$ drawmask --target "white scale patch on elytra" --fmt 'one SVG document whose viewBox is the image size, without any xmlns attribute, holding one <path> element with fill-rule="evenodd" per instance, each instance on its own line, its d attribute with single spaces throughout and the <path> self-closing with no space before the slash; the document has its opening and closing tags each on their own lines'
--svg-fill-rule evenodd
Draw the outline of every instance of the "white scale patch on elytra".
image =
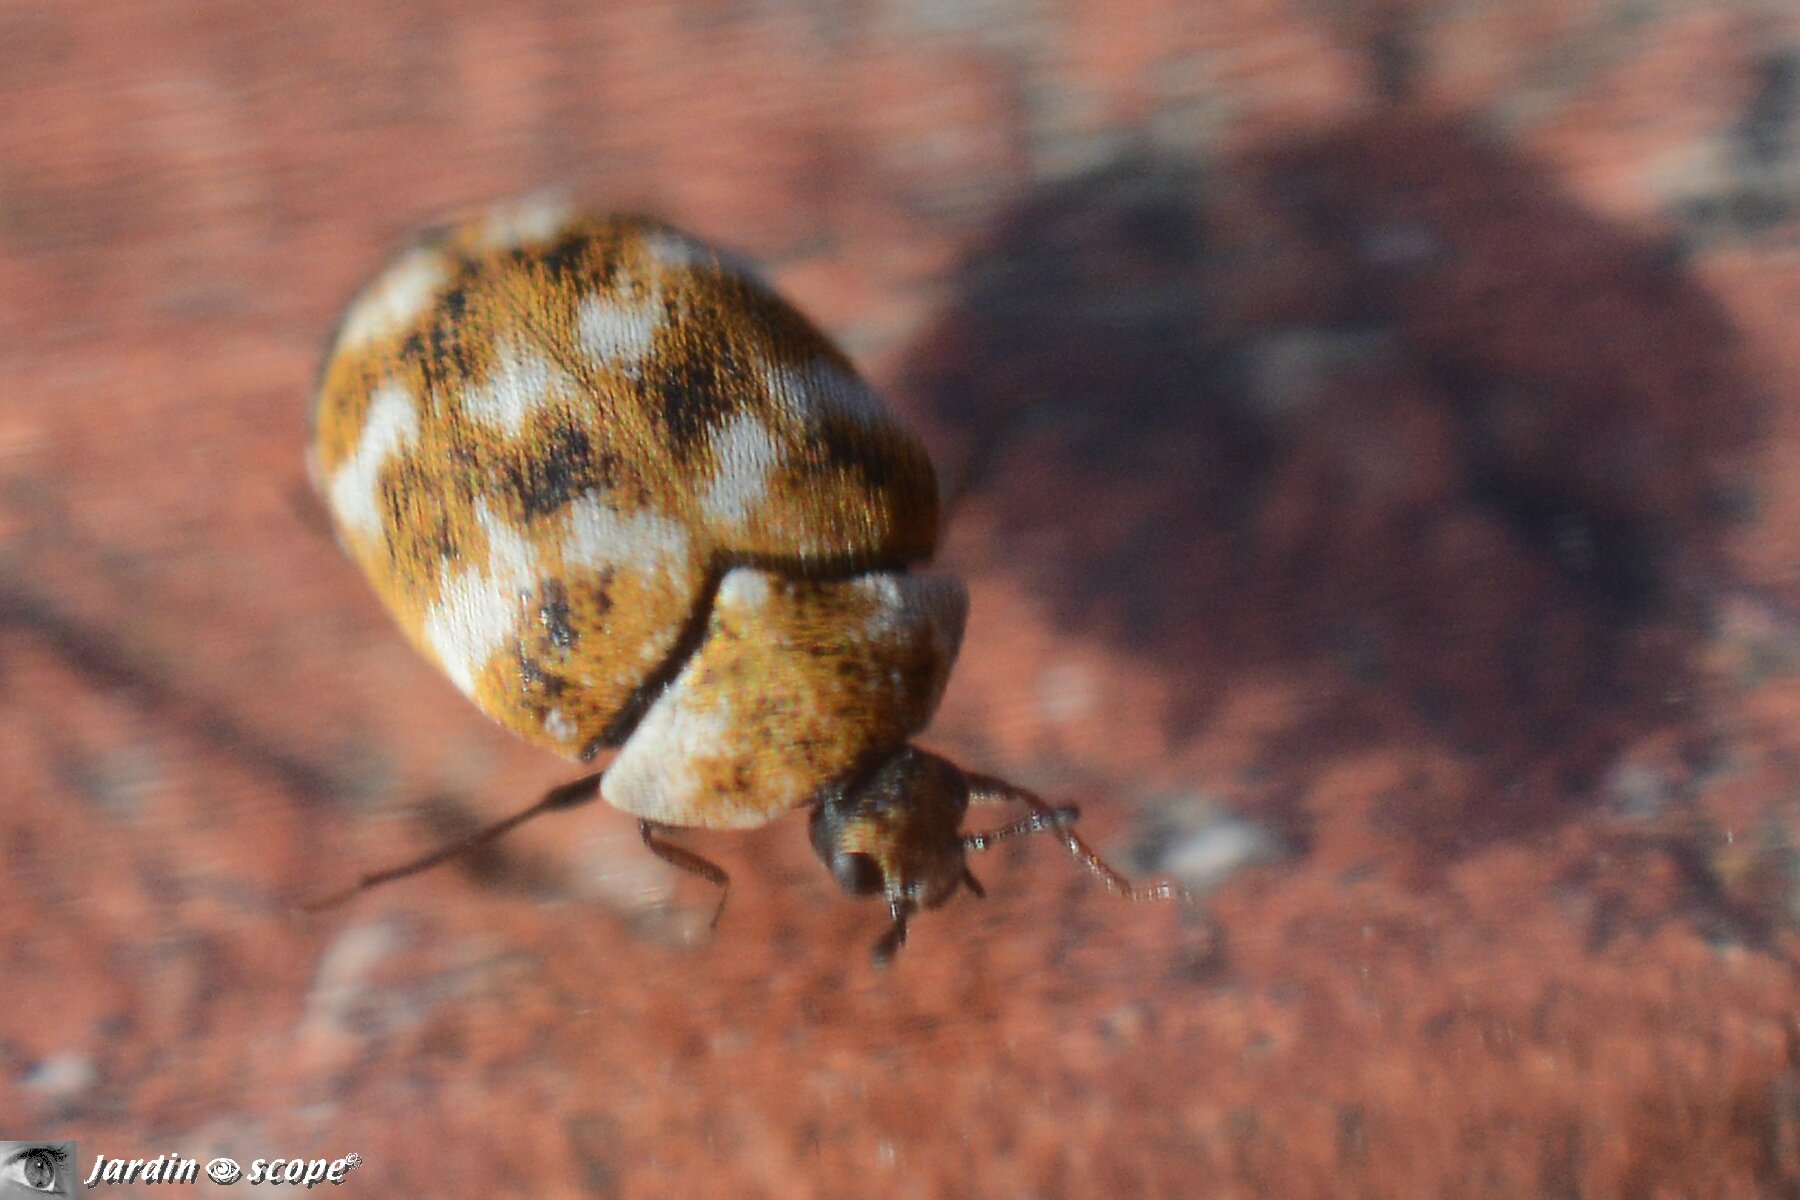
<svg viewBox="0 0 1800 1200">
<path fill-rule="evenodd" d="M 417 439 L 421 430 L 415 401 L 403 386 L 390 382 L 379 387 L 372 396 L 364 420 L 360 440 L 331 476 L 327 488 L 328 503 L 344 528 L 360 537 L 373 539 L 381 535 L 384 511 L 379 488 L 380 473 L 390 458 Z"/>
<path fill-rule="evenodd" d="M 659 231 L 646 236 L 643 243 L 646 254 L 655 265 L 664 270 L 712 269 L 768 295 L 776 294 L 752 263 L 734 253 L 709 246 L 689 236 L 668 231 Z"/>
<path fill-rule="evenodd" d="M 426 612 L 422 627 L 425 640 L 450 678 L 466 694 L 473 696 L 475 683 L 488 661 L 520 627 L 540 571 L 532 542 L 479 501 L 475 507 L 476 520 L 489 542 L 486 560 L 446 575 L 436 602 Z"/>
<path fill-rule="evenodd" d="M 714 435 L 711 442 L 716 464 L 712 479 L 701 500 L 704 511 L 716 520 L 731 524 L 742 523 L 766 500 L 773 475 L 781 466 L 784 456 L 783 448 L 763 422 L 751 413 L 742 413 L 734 417 Z"/>
<path fill-rule="evenodd" d="M 660 301 L 654 292 L 637 303 L 624 303 L 617 295 L 597 294 L 586 297 L 578 307 L 575 328 L 580 347 L 591 358 L 614 369 L 635 367 L 649 354 L 661 322 Z"/>
<path fill-rule="evenodd" d="M 765 371 L 765 383 L 771 400 L 777 407 L 797 414 L 804 420 L 830 414 L 843 415 L 868 427 L 883 424 L 889 420 L 878 398 L 859 377 L 824 358 L 817 358 L 800 367 L 779 366 Z"/>
<path fill-rule="evenodd" d="M 450 264 L 436 249 L 418 248 L 404 254 L 373 283 L 346 313 L 339 336 L 338 354 L 359 348 L 410 328 L 429 307 L 450 276 Z"/>
<path fill-rule="evenodd" d="M 559 742 L 569 743 L 575 740 L 579 732 L 573 721 L 558 708 L 551 708 L 545 715 L 543 722 L 543 729 Z"/>
<path fill-rule="evenodd" d="M 496 363 L 485 382 L 465 391 L 462 402 L 464 411 L 469 417 L 494 425 L 515 437 L 520 433 L 528 416 L 557 402 L 572 400 L 579 395 L 578 386 L 561 369 L 540 354 L 523 350 L 510 341 L 499 344 Z"/>
<path fill-rule="evenodd" d="M 609 568 L 671 576 L 686 563 L 689 547 L 687 531 L 677 520 L 648 511 L 621 513 L 605 492 L 591 491 L 567 505 L 567 533 L 562 546 L 565 567 L 598 571 Z"/>
<path fill-rule="evenodd" d="M 515 249 L 528 243 L 552 240 L 569 224 L 575 214 L 573 206 L 565 197 L 552 193 L 526 197 L 515 204 L 499 208 L 490 214 L 482 229 L 481 239 L 486 246 L 496 249 Z"/>
<path fill-rule="evenodd" d="M 722 606 L 749 612 L 760 610 L 770 599 L 773 591 L 767 573 L 753 568 L 739 567 L 727 572 L 721 581 L 718 592 L 718 603 Z"/>
<path fill-rule="evenodd" d="M 714 251 L 694 238 L 671 231 L 658 231 L 646 234 L 642 244 L 647 257 L 656 265 L 666 270 L 688 269 L 713 265 L 719 258 Z"/>
</svg>

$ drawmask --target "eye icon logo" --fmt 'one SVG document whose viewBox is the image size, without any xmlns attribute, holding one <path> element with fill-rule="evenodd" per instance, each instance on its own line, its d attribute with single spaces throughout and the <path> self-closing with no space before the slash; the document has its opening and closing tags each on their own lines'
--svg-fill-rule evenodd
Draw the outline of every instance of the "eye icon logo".
<svg viewBox="0 0 1800 1200">
<path fill-rule="evenodd" d="M 237 1181 L 243 1174 L 241 1167 L 231 1159 L 223 1157 L 217 1157 L 208 1162 L 205 1169 L 207 1176 L 217 1184 L 226 1185 Z"/>
</svg>

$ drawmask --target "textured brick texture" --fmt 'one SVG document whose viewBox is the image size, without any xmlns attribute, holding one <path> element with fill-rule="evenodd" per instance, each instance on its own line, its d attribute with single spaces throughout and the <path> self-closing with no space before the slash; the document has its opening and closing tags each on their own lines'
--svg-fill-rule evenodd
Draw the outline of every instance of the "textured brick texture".
<svg viewBox="0 0 1800 1200">
<path fill-rule="evenodd" d="M 17 3 L 0 10 L 0 1134 L 79 1137 L 84 1155 L 363 1155 L 345 1187 L 363 1195 L 841 1197 L 1779 1197 L 1800 1193 L 1800 24 L 1789 3 L 874 0 L 870 3 Z M 538 822 L 487 856 L 304 918 L 296 902 L 519 806 L 567 772 L 487 723 L 405 645 L 324 530 L 301 467 L 310 381 L 338 305 L 408 229 L 484 201 L 552 185 L 607 206 L 652 210 L 758 259 L 925 435 L 956 505 L 943 561 L 971 581 L 970 637 L 929 746 L 1084 806 L 1087 832 L 1133 870 L 1210 886 L 1208 920 L 1110 898 L 1049 844 L 1012 843 L 979 866 L 992 896 L 924 917 L 894 970 L 868 966 L 882 913 L 840 898 L 805 846 L 803 820 L 691 841 L 735 874 L 730 912 L 710 937 L 708 892 L 645 855 L 627 818 L 598 808 Z"/>
</svg>

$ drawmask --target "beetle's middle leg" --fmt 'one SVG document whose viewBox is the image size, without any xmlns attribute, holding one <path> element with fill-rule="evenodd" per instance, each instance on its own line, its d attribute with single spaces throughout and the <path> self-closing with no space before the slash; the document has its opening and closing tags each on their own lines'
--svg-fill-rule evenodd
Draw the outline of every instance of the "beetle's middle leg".
<svg viewBox="0 0 1800 1200">
<path fill-rule="evenodd" d="M 699 854 L 667 840 L 665 835 L 673 831 L 673 827 L 640 818 L 639 826 L 642 839 L 647 848 L 663 861 L 681 870 L 705 879 L 720 889 L 718 904 L 709 924 L 709 929 L 716 929 L 729 896 L 730 876 L 725 870 Z"/>
</svg>

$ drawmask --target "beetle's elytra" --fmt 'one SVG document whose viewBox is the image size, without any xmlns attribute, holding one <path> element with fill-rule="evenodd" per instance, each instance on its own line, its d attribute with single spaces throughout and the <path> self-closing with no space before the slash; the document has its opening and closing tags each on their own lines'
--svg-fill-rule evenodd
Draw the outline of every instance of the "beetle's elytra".
<svg viewBox="0 0 1800 1200">
<path fill-rule="evenodd" d="M 647 845 L 673 863 L 725 885 L 723 871 L 662 837 L 669 828 L 753 828 L 797 807 L 810 807 L 813 845 L 847 892 L 886 897 L 895 923 L 876 951 L 884 958 L 904 941 L 907 916 L 976 884 L 964 854 L 1007 834 L 1050 829 L 1116 889 L 1140 898 L 1185 896 L 1171 885 L 1138 890 L 1109 869 L 1067 829 L 1075 814 L 907 745 L 932 717 L 960 644 L 968 598 L 959 580 L 923 570 L 936 547 L 939 505 L 933 470 L 924 449 L 876 399 L 843 355 L 792 307 L 733 260 L 652 219 L 586 215 L 549 202 L 526 202 L 415 241 L 349 305 L 322 374 L 311 465 L 342 540 L 411 641 L 487 714 L 526 739 L 578 761 L 616 750 L 605 770 L 558 789 L 493 834 L 536 812 L 598 796 L 639 818 Z M 960 832 L 970 801 L 1003 799 L 1030 804 L 1032 816 L 988 835 Z"/>
</svg>

